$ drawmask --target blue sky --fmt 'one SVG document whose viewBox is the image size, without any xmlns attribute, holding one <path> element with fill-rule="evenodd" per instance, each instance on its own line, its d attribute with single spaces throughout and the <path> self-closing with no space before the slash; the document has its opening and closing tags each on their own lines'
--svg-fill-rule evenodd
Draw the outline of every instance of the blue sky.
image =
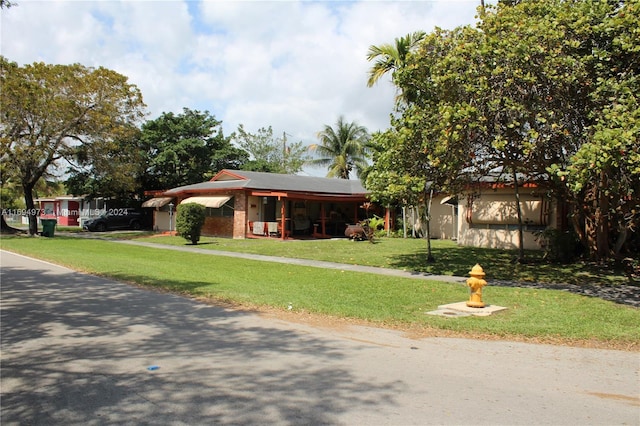
<svg viewBox="0 0 640 426">
<path fill-rule="evenodd" d="M 17 6 L 0 11 L 0 53 L 10 60 L 23 64 L 41 61 L 48 63 L 81 63 L 87 66 L 103 66 L 122 73 L 141 89 L 148 108 L 148 119 L 156 118 L 163 112 L 179 112 L 184 108 L 206 110 L 222 121 L 225 134 L 231 134 L 241 123 L 249 133 L 271 125 L 276 136 L 286 132 L 290 140 L 311 144 L 317 142 L 316 135 L 326 124 L 334 124 L 340 115 L 367 127 L 371 132 L 388 128 L 395 92 L 389 80 L 380 81 L 373 89 L 366 86 L 367 72 L 371 65 L 366 59 L 368 46 L 393 42 L 394 38 L 419 30 L 430 31 L 435 27 L 450 28 L 474 23 L 479 0 L 421 1 L 187 1 L 174 0 L 138 1 L 16 0 Z"/>
</svg>

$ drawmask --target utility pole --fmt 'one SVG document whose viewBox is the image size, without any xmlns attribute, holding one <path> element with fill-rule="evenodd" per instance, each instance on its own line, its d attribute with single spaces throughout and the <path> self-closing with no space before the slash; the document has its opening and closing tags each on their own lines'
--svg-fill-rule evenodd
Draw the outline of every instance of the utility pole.
<svg viewBox="0 0 640 426">
<path fill-rule="evenodd" d="M 283 159 L 286 158 L 287 151 L 286 148 L 286 132 L 283 131 Z"/>
</svg>

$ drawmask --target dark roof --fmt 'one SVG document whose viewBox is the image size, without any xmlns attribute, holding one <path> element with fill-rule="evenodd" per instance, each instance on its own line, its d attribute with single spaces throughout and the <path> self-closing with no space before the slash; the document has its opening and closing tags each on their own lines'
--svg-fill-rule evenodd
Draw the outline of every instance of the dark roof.
<svg viewBox="0 0 640 426">
<path fill-rule="evenodd" d="M 300 192 L 333 195 L 364 195 L 368 193 L 359 180 L 336 179 L 271 173 L 230 170 L 225 169 L 213 177 L 211 181 L 170 189 L 163 194 L 169 195 L 187 192 L 197 192 L 238 189 L 292 192 Z"/>
</svg>

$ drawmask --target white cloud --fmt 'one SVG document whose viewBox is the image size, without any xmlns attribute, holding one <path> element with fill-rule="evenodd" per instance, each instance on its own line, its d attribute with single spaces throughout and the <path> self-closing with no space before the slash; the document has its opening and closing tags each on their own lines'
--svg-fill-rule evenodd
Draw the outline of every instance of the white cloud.
<svg viewBox="0 0 640 426">
<path fill-rule="evenodd" d="M 431 31 L 435 26 L 447 28 L 473 23 L 478 1 L 303 1 L 85 1 L 62 0 L 52 1 L 22 0 L 14 7 L 0 11 L 1 27 L 0 54 L 21 64 L 43 61 L 49 63 L 81 63 L 88 66 L 105 66 L 125 75 L 142 90 L 151 119 L 167 111 L 180 112 L 183 107 L 209 111 L 222 121 L 225 133 L 232 133 L 241 122 L 249 132 L 272 125 L 275 134 L 288 133 L 296 140 L 313 143 L 317 133 L 326 124 L 333 124 L 340 115 L 375 131 L 387 128 L 395 94 L 393 86 L 387 81 L 381 81 L 373 88 L 366 88 L 367 72 L 371 65 L 365 58 L 369 45 L 393 42 L 394 38 L 419 30 Z"/>
</svg>

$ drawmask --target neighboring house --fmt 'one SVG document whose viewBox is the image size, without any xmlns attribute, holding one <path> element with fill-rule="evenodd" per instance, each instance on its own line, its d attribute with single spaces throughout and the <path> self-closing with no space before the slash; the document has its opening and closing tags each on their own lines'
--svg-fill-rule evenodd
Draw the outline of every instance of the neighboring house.
<svg viewBox="0 0 640 426">
<path fill-rule="evenodd" d="M 157 231 L 175 231 L 175 215 L 176 211 L 175 206 L 176 201 L 174 197 L 163 197 L 162 195 L 163 191 L 151 191 L 146 194 L 154 197 L 142 203 L 142 209 L 153 209 L 152 212 L 153 213 L 152 220 L 153 229 Z"/>
<path fill-rule="evenodd" d="M 467 246 L 506 249 L 518 249 L 518 222 L 514 186 L 510 178 L 497 173 L 482 179 L 466 191 L 454 197 L 443 194 L 434 194 L 431 204 L 431 214 L 430 233 L 432 238 L 457 240 L 459 245 Z M 542 249 L 541 242 L 536 239 L 536 233 L 549 228 L 566 229 L 568 225 L 563 217 L 566 212 L 550 199 L 544 186 L 527 180 L 524 175 L 518 175 L 520 183 L 519 189 L 522 219 L 524 226 L 523 240 L 525 249 Z M 422 236 L 425 224 L 420 219 L 415 209 L 407 208 L 404 213 L 410 232 L 415 232 Z"/>
<path fill-rule="evenodd" d="M 367 192 L 358 180 L 349 180 L 233 170 L 223 170 L 207 182 L 180 187 L 154 194 L 154 198 L 144 202 L 143 207 L 154 208 L 154 230 L 169 231 L 175 229 L 175 213 L 180 204 L 193 202 L 205 205 L 207 214 L 201 235 L 237 238 L 260 237 L 264 236 L 285 238 L 289 236 L 306 235 L 322 238 L 344 235 L 347 224 L 353 224 L 365 219 L 367 212 L 361 207 L 367 200 Z"/>
<path fill-rule="evenodd" d="M 47 219 L 56 219 L 59 226 L 82 226 L 82 220 L 97 216 L 104 210 L 105 204 L 103 200 L 86 200 L 82 197 L 65 195 L 56 197 L 44 198 L 38 198 L 33 201 L 37 202 L 40 210 L 40 218 Z"/>
<path fill-rule="evenodd" d="M 518 222 L 514 187 L 512 181 L 499 181 L 488 177 L 471 190 L 459 197 L 458 231 L 459 235 L 458 241 L 459 245 L 505 249 L 518 249 Z M 519 186 L 520 204 L 524 229 L 524 249 L 540 249 L 541 245 L 534 234 L 549 228 L 564 228 L 566 224 L 562 218 L 562 209 L 548 196 L 546 188 L 536 183 L 524 181 Z"/>
</svg>

